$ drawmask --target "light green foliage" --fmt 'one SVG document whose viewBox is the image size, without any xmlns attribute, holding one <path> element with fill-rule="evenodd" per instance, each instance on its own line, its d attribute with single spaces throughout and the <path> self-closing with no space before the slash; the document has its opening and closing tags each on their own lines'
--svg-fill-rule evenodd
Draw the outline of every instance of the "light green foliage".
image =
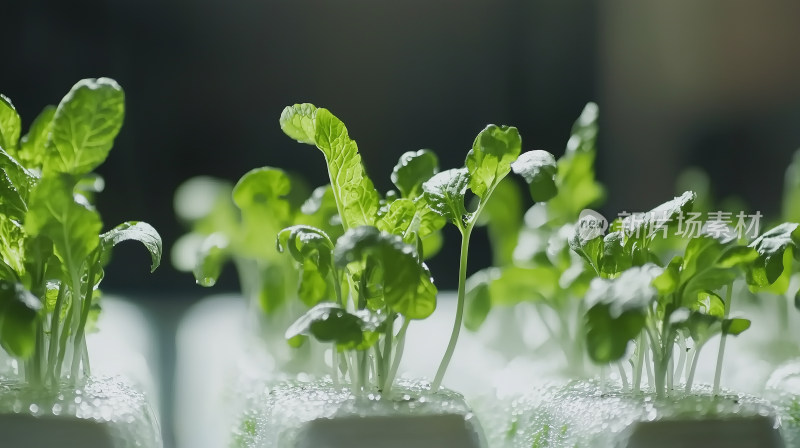
<svg viewBox="0 0 800 448">
<path fill-rule="evenodd" d="M 547 202 L 548 216 L 559 224 L 574 222 L 583 209 L 599 205 L 605 198 L 605 189 L 595 180 L 594 163 L 596 156 L 596 144 L 598 129 L 597 121 L 599 116 L 598 107 L 595 103 L 588 103 L 574 124 L 567 144 L 565 153 L 557 162 L 556 186 L 559 192 Z"/>
<path fill-rule="evenodd" d="M 357 366 L 349 365 L 351 381 L 364 385 L 367 370 L 374 371 L 378 383 L 390 388 L 402 351 L 402 342 L 409 321 L 428 317 L 435 309 L 437 292 L 428 269 L 422 261 L 436 251 L 441 244 L 440 230 L 448 220 L 462 233 L 458 312 L 450 342 L 433 384 L 433 390 L 438 389 L 454 349 L 463 315 L 469 237 L 483 210 L 521 152 L 521 139 L 515 127 L 488 125 L 475 139 L 463 167 L 440 172 L 436 155 L 430 150 L 403 153 L 390 178 L 400 192 L 388 192 L 382 200 L 363 168 L 357 145 L 350 137 L 345 125 L 327 110 L 308 104 L 298 104 L 284 109 L 280 119 L 281 128 L 290 137 L 302 143 L 311 144 L 321 150 L 327 162 L 332 194 L 344 233 L 338 240 L 328 234 L 329 229 L 289 227 L 280 233 L 278 246 L 287 249 L 303 268 L 304 276 L 300 283 L 309 291 L 320 292 L 333 286 L 336 306 L 343 311 L 325 315 L 335 317 L 331 329 L 350 321 L 341 331 L 354 331 L 356 321 L 344 315 L 365 310 L 387 316 L 390 323 L 396 315 L 402 318 L 402 329 L 396 333 L 392 325 L 387 325 L 374 340 L 374 369 L 366 369 L 364 355 L 359 355 Z M 535 157 L 520 166 L 520 172 L 534 184 L 531 190 L 537 193 L 545 188 L 536 182 L 549 177 L 548 196 L 553 192 L 554 159 L 543 152 L 534 152 Z M 467 212 L 465 200 L 468 189 L 479 198 L 473 213 Z M 503 222 L 507 225 L 522 214 L 512 212 Z M 326 268 L 328 252 L 333 254 L 334 269 Z M 502 257 L 510 259 L 511 245 L 505 244 Z M 491 213 L 499 217 L 502 212 L 498 204 Z M 294 339 L 303 332 L 292 331 L 288 338 Z M 326 241 L 324 245 L 310 244 L 315 240 Z M 396 352 L 391 343 L 398 337 Z M 316 335 L 319 341 L 333 340 Z"/>
<path fill-rule="evenodd" d="M 657 298 L 657 291 L 652 285 L 653 279 L 662 274 L 662 269 L 652 264 L 630 268 L 614 280 L 594 279 L 586 298 L 588 311 L 587 316 L 587 348 L 590 358 L 599 363 L 615 362 L 625 354 L 628 342 L 634 339 L 643 330 L 648 309 Z"/>
<path fill-rule="evenodd" d="M 516 174 L 521 175 L 529 185 L 531 197 L 536 202 L 544 202 L 549 200 L 556 196 L 558 192 L 558 188 L 556 184 L 557 165 L 554 156 L 546 151 L 539 150 L 535 150 L 524 153 L 512 164 L 512 168 Z"/>
<path fill-rule="evenodd" d="M 447 170 L 436 174 L 423 184 L 425 198 L 431 209 L 456 226 L 462 237 L 459 278 L 457 313 L 451 338 L 433 383 L 434 390 L 438 389 L 451 359 L 459 334 L 466 302 L 466 273 L 469 242 L 473 228 L 480 220 L 481 213 L 490 203 L 493 192 L 510 172 L 521 151 L 521 138 L 515 127 L 490 125 L 478 134 L 466 158 L 465 167 Z M 546 197 L 551 196 L 552 185 L 538 180 L 552 175 L 552 169 L 549 170 L 544 166 L 550 164 L 552 157 L 542 152 L 525 158 L 515 171 L 521 174 L 525 180 L 531 182 L 531 191 L 534 197 Z M 476 325 L 485 319 L 487 299 L 485 293 L 472 295 L 482 301 L 476 306 L 470 306 L 467 311 L 474 314 L 469 316 L 468 321 Z M 467 212 L 465 205 L 465 195 L 468 189 L 478 198 L 474 212 Z M 472 282 L 474 286 L 482 282 Z"/>
<path fill-rule="evenodd" d="M 124 114 L 124 93 L 112 79 L 84 79 L 77 83 L 55 108 L 48 106 L 33 123 L 27 135 L 20 140 L 19 118 L 4 96 L 0 104 L 0 170 L 0 299 L 0 343 L 6 351 L 24 362 L 25 377 L 32 385 L 57 387 L 65 375 L 74 383 L 88 372 L 85 332 L 93 329 L 100 309 L 98 287 L 114 246 L 123 241 L 134 240 L 142 242 L 151 255 L 151 271 L 159 265 L 162 249 L 160 236 L 149 224 L 133 221 L 124 223 L 101 235 L 102 221 L 92 202 L 95 194 L 102 190 L 103 180 L 91 171 L 105 160 L 121 127 Z"/>
<path fill-rule="evenodd" d="M 240 211 L 242 224 L 237 237 L 240 241 L 237 247 L 237 252 L 248 258 L 261 259 L 277 258 L 272 244 L 274 240 L 274 235 L 285 225 L 293 221 L 295 212 L 285 198 L 289 194 L 291 187 L 289 177 L 281 170 L 268 167 L 254 169 L 243 175 L 233 188 L 232 195 L 233 200 Z"/>
<path fill-rule="evenodd" d="M 414 199 L 422 194 L 422 184 L 429 179 L 439 171 L 438 157 L 430 150 L 422 149 L 424 150 L 406 152 L 400 158 L 393 170 L 391 176 L 391 180 L 398 189 L 404 198 L 409 198 Z"/>
<path fill-rule="evenodd" d="M 377 340 L 377 333 L 385 323 L 385 316 L 364 309 L 351 313 L 340 306 L 332 303 L 320 303 L 309 310 L 289 327 L 286 332 L 286 339 L 290 340 L 301 335 L 306 336 L 311 335 L 320 342 L 333 342 L 339 351 L 352 350 L 364 351 L 372 347 Z"/>
<path fill-rule="evenodd" d="M 27 209 L 26 198 L 36 179 L 26 170 L 19 165 L 8 153 L 0 149 L 0 167 L 3 171 L 0 177 L 0 211 L 6 216 L 19 220 L 23 220 Z"/>
<path fill-rule="evenodd" d="M 278 323 L 267 323 L 271 326 L 296 318 L 296 313 L 286 308 L 290 298 L 297 294 L 310 306 L 329 297 L 325 284 L 307 261 L 297 260 L 293 261 L 282 256 L 275 245 L 275 235 L 286 226 L 306 224 L 317 225 L 326 229 L 335 229 L 339 225 L 330 221 L 337 216 L 330 188 L 320 186 L 302 206 L 292 199 L 302 192 L 302 182 L 293 182 L 290 176 L 280 169 L 262 166 L 245 173 L 234 186 L 215 178 L 199 177 L 188 180 L 176 190 L 175 203 L 177 215 L 191 225 L 192 231 L 180 238 L 173 248 L 173 264 L 181 270 L 193 272 L 197 283 L 203 286 L 215 285 L 226 264 L 233 261 L 238 271 L 241 285 L 246 296 L 264 312 L 263 318 L 278 319 Z M 308 281 L 300 281 L 303 275 Z"/>
<path fill-rule="evenodd" d="M 498 184 L 492 196 L 485 206 L 482 214 L 477 221 L 477 225 L 486 226 L 492 243 L 493 266 L 502 266 L 512 263 L 514 251 L 518 243 L 520 229 L 522 225 L 522 195 L 519 189 L 512 179 L 506 178 Z M 477 202 L 474 207 L 477 208 Z"/>
<path fill-rule="evenodd" d="M 44 163 L 47 153 L 46 148 L 52 131 L 53 121 L 56 111 L 56 106 L 46 106 L 33 122 L 28 133 L 21 139 L 17 159 L 26 166 L 35 169 L 41 169 Z"/>
<path fill-rule="evenodd" d="M 14 151 L 17 147 L 21 129 L 21 120 L 15 108 L 9 99 L 3 95 L 0 95 L 0 147 L 7 151 Z"/>
<path fill-rule="evenodd" d="M 31 193 L 29 209 L 25 221 L 25 231 L 32 236 L 42 235 L 53 241 L 55 253 L 61 261 L 63 266 L 68 269 L 64 274 L 64 279 L 68 279 L 81 268 L 82 263 L 100 243 L 99 234 L 102 228 L 102 223 L 96 211 L 87 204 L 75 202 L 73 193 L 74 183 L 73 179 L 67 175 L 56 174 L 42 179 Z"/>
<path fill-rule="evenodd" d="M 356 264 L 362 277 L 367 276 L 366 280 L 382 290 L 382 302 L 391 310 L 411 319 L 425 319 L 435 310 L 437 291 L 426 266 L 420 262 L 413 247 L 403 242 L 399 236 L 379 232 L 375 227 L 363 226 L 348 231 L 337 242 L 334 252 L 334 261 L 340 269 Z"/>
<path fill-rule="evenodd" d="M 451 169 L 438 173 L 423 184 L 423 189 L 425 193 L 425 199 L 429 206 L 436 212 L 461 229 L 464 225 L 463 221 L 467 213 L 464 201 L 464 197 L 470 182 L 470 176 L 469 171 L 465 168 Z"/>
<path fill-rule="evenodd" d="M 791 256 L 785 256 L 786 251 L 800 259 L 800 224 L 787 222 L 779 225 L 765 232 L 749 245 L 757 252 L 758 256 L 748 273 L 747 280 L 750 285 L 758 287 L 765 287 L 776 282 L 784 273 L 788 276 L 791 269 Z"/>
<path fill-rule="evenodd" d="M 281 128 L 286 135 L 301 143 L 313 145 L 316 143 L 315 136 L 316 132 L 315 117 L 317 109 L 313 104 L 304 103 L 284 108 L 279 120 Z"/>
<path fill-rule="evenodd" d="M 124 93 L 116 81 L 106 78 L 83 80 L 77 83 L 58 105 L 52 120 L 52 133 L 47 145 L 47 158 L 45 162 L 45 170 L 50 169 L 59 172 L 80 175 L 91 172 L 106 159 L 116 137 L 121 128 L 124 116 Z"/>
<path fill-rule="evenodd" d="M 736 336 L 751 327 L 748 319 L 729 317 L 732 285 L 759 262 L 758 248 L 771 247 L 763 253 L 776 253 L 781 244 L 771 240 L 761 244 L 742 245 L 731 233 L 719 232 L 713 234 L 705 227 L 699 236 L 686 240 L 678 255 L 674 255 L 669 263 L 662 264 L 663 253 L 655 252 L 651 243 L 658 239 L 666 239 L 662 226 L 690 210 L 696 196 L 692 191 L 686 193 L 655 208 L 642 219 L 620 222 L 621 229 L 603 236 L 589 215 L 584 218 L 570 240 L 570 247 L 584 259 L 588 271 L 599 276 L 592 283 L 586 299 L 587 311 L 586 344 L 590 358 L 599 363 L 622 361 L 631 343 L 637 340 L 634 362 L 634 385 L 639 384 L 645 350 L 651 350 L 656 389 L 659 395 L 665 394 L 672 354 L 679 338 L 691 338 L 694 342 L 690 373 L 686 380 L 686 389 L 690 391 L 700 349 L 713 335 Z M 719 369 L 724 351 L 724 341 L 720 346 L 715 390 L 719 388 Z M 724 300 L 716 291 L 727 290 L 727 296 Z M 785 230 L 773 234 L 778 239 L 781 234 L 786 239 Z"/>
<path fill-rule="evenodd" d="M 614 229 L 624 231 L 629 238 L 635 238 L 645 245 L 659 235 L 663 235 L 663 229 L 669 225 L 677 222 L 677 218 L 680 214 L 689 212 L 692 210 L 696 196 L 695 192 L 687 191 L 682 194 L 669 201 L 659 205 L 648 212 L 642 217 L 629 216 L 623 219 L 621 223 L 621 229 Z"/>
<path fill-rule="evenodd" d="M 330 298 L 331 282 L 326 278 L 333 270 L 333 263 L 332 256 L 333 244 L 327 235 L 323 231 L 309 226 L 297 225 L 282 230 L 278 235 L 278 251 L 287 250 L 298 264 L 301 272 L 298 293 L 299 298 L 307 306 L 312 306 L 322 301 Z"/>
<path fill-rule="evenodd" d="M 465 165 L 469 173 L 469 187 L 472 192 L 483 200 L 487 200 L 489 196 L 502 179 L 510 172 L 512 163 L 517 159 L 521 151 L 521 138 L 517 129 L 513 127 L 490 125 L 479 133 L 474 142 L 472 148 L 467 155 Z"/>
<path fill-rule="evenodd" d="M 154 272 L 160 264 L 163 248 L 160 236 L 152 226 L 144 222 L 136 221 L 129 221 L 119 225 L 105 233 L 100 235 L 102 246 L 103 244 L 104 257 L 110 257 L 111 248 L 124 241 L 137 241 L 142 243 L 151 255 L 151 272 Z M 109 260 L 105 258 L 106 264 Z"/>
<path fill-rule="evenodd" d="M 595 180 L 594 172 L 595 146 L 597 131 L 597 105 L 589 103 L 573 126 L 565 154 L 557 159 L 546 151 L 536 150 L 524 152 L 511 164 L 511 169 L 528 183 L 530 197 L 537 203 L 523 215 L 521 196 L 513 183 L 508 179 L 497 186 L 491 201 L 486 204 L 482 214 L 487 218 L 494 257 L 494 268 L 478 272 L 470 279 L 467 290 L 466 322 L 470 330 L 477 330 L 493 306 L 511 306 L 525 302 L 533 304 L 537 309 L 548 308 L 558 317 L 557 324 L 548 326 L 552 341 L 558 343 L 568 361 L 568 370 L 577 375 L 583 375 L 583 316 L 580 311 L 582 298 L 594 274 L 584 271 L 584 258 L 588 257 L 605 278 L 614 276 L 631 265 L 629 258 L 622 256 L 621 237 L 609 236 L 609 244 L 604 244 L 602 222 L 595 222 L 597 229 L 590 229 L 588 221 L 575 224 L 585 207 L 598 205 L 605 195 L 603 188 Z M 572 245 L 578 250 L 570 251 Z"/>
<path fill-rule="evenodd" d="M 33 354 L 39 313 L 42 308 L 42 301 L 31 293 L 21 283 L 12 283 L 2 278 L 0 282 L 0 344 L 4 350 L 13 356 L 20 358 L 27 358 Z"/>
<path fill-rule="evenodd" d="M 282 129 L 291 137 L 303 143 L 316 145 L 323 153 L 327 161 L 330 180 L 339 209 L 339 213 L 345 229 L 361 225 L 374 225 L 379 204 L 378 194 L 364 169 L 356 142 L 350 138 L 346 127 L 341 121 L 326 109 L 304 104 L 286 107 L 280 119 Z"/>
</svg>

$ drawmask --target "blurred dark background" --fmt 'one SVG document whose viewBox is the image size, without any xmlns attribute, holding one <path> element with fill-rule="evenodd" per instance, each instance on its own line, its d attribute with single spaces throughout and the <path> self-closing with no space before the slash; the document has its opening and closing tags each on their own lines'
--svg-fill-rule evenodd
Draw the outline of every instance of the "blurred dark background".
<svg viewBox="0 0 800 448">
<path fill-rule="evenodd" d="M 98 202 L 107 227 L 131 218 L 151 222 L 163 235 L 166 251 L 184 230 L 174 217 L 171 198 L 178 184 L 193 175 L 206 174 L 234 181 L 251 168 L 268 165 L 303 174 L 314 187 L 327 179 L 322 154 L 310 147 L 296 144 L 282 134 L 277 121 L 283 106 L 306 101 L 327 107 L 340 117 L 358 142 L 367 168 L 380 190 L 390 189 L 389 174 L 398 157 L 405 151 L 430 147 L 438 152 L 443 168 L 460 166 L 476 133 L 490 122 L 516 125 L 523 136 L 524 150 L 543 149 L 562 154 L 572 123 L 588 100 L 600 103 L 601 135 L 598 159 L 599 176 L 610 192 L 602 212 L 612 216 L 622 210 L 643 211 L 673 196 L 677 174 L 692 164 L 706 169 L 719 196 L 736 195 L 767 216 L 778 214 L 784 170 L 800 140 L 800 2 L 719 0 L 643 2 L 635 0 L 491 0 L 382 2 L 373 0 L 238 0 L 123 1 L 119 0 L 11 0 L 2 3 L 3 40 L 0 91 L 13 100 L 27 126 L 45 104 L 56 104 L 75 82 L 83 77 L 113 76 L 128 95 L 126 122 L 108 161 L 99 170 L 108 183 Z M 155 274 L 148 276 L 149 257 L 140 247 L 122 245 L 108 268 L 104 288 L 142 298 L 168 326 L 161 329 L 167 339 L 173 315 L 207 293 L 237 287 L 231 271 L 216 291 L 201 290 L 190 276 L 174 271 L 167 260 Z M 446 249 L 429 263 L 441 289 L 456 287 L 457 235 L 448 232 Z M 487 237 L 479 232 L 471 250 L 471 272 L 489 264 Z M 166 343 L 162 359 L 171 359 L 174 348 Z"/>
</svg>

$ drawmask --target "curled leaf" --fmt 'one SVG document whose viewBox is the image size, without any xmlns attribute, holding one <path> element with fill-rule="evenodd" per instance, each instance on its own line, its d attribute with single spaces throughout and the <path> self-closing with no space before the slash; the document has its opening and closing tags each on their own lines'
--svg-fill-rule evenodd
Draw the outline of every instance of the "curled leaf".
<svg viewBox="0 0 800 448">
<path fill-rule="evenodd" d="M 132 240 L 137 241 L 142 243 L 151 255 L 151 273 L 160 265 L 162 253 L 162 241 L 160 236 L 156 230 L 150 225 L 144 222 L 138 221 L 130 221 L 121 224 L 100 236 L 103 243 L 106 262 L 110 254 L 111 248 L 124 241 Z"/>
</svg>

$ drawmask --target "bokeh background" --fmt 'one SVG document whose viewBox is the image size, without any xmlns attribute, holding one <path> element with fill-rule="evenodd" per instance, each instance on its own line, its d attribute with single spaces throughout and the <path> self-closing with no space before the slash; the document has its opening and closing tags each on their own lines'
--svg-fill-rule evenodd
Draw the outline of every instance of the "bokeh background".
<svg viewBox="0 0 800 448">
<path fill-rule="evenodd" d="M 127 93 L 127 120 L 107 163 L 99 169 L 108 185 L 97 201 L 107 226 L 131 219 L 147 220 L 161 232 L 167 249 L 184 230 L 174 217 L 172 196 L 179 183 L 194 175 L 206 174 L 234 181 L 251 168 L 268 165 L 302 174 L 313 187 L 327 181 L 322 155 L 312 148 L 292 142 L 279 130 L 278 117 L 283 106 L 306 101 L 327 107 L 340 117 L 358 142 L 369 173 L 380 190 L 390 189 L 389 172 L 402 152 L 424 148 L 436 149 L 444 168 L 460 166 L 475 135 L 488 123 L 516 125 L 523 136 L 524 148 L 563 153 L 571 125 L 587 101 L 598 101 L 602 118 L 597 171 L 609 194 L 602 213 L 612 216 L 621 211 L 644 211 L 674 195 L 678 173 L 692 165 L 708 171 L 718 196 L 736 195 L 767 216 L 778 213 L 785 166 L 800 143 L 800 1 L 680 0 L 649 2 L 634 0 L 410 0 L 395 2 L 368 0 L 138 0 L 5 0 L 0 9 L 4 42 L 0 58 L 0 92 L 12 98 L 26 126 L 45 104 L 56 104 L 78 78 L 105 76 L 115 78 Z M 168 342 L 175 315 L 208 292 L 166 263 L 154 275 L 147 275 L 148 255 L 138 247 L 122 245 L 107 272 L 104 289 L 137 297 L 160 318 L 163 339 Z M 457 267 L 457 234 L 447 233 L 447 248 L 429 263 L 440 287 L 455 288 Z M 475 235 L 470 272 L 488 265 L 490 255 L 484 233 Z M 218 289 L 236 289 L 235 275 L 227 271 Z M 166 341 L 162 358 L 171 359 L 173 348 Z"/>
</svg>

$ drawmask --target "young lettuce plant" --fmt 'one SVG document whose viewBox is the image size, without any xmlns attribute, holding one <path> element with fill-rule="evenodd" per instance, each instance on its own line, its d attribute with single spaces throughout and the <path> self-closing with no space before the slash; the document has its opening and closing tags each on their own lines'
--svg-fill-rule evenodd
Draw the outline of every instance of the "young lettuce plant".
<svg viewBox="0 0 800 448">
<path fill-rule="evenodd" d="M 423 184 L 426 199 L 433 210 L 445 218 L 458 229 L 461 236 L 461 245 L 458 288 L 458 300 L 454 325 L 446 351 L 432 384 L 434 391 L 439 388 L 455 349 L 462 323 L 466 293 L 466 279 L 469 243 L 472 232 L 483 210 L 489 202 L 492 194 L 501 182 L 512 170 L 523 177 L 530 186 L 532 195 L 538 200 L 547 200 L 556 194 L 555 178 L 556 164 L 553 155 L 545 151 L 535 150 L 520 155 L 522 144 L 518 130 L 514 127 L 490 125 L 479 133 L 466 157 L 465 167 L 447 170 L 437 174 Z M 468 189 L 477 197 L 477 205 L 474 211 L 468 212 L 465 206 L 465 195 Z"/>
<path fill-rule="evenodd" d="M 714 393 L 718 393 L 726 335 L 737 335 L 749 328 L 750 320 L 730 317 L 733 285 L 760 256 L 756 249 L 739 243 L 738 235 L 723 226 L 718 232 L 707 224 L 696 237 L 689 239 L 682 254 L 674 256 L 668 264 L 662 265 L 658 255 L 650 250 L 651 242 L 668 231 L 668 223 L 675 222 L 676 217 L 691 210 L 695 194 L 687 192 L 640 217 L 631 216 L 621 222 L 622 229 L 604 235 L 596 233 L 576 233 L 570 243 L 597 275 L 587 294 L 587 348 L 590 358 L 599 363 L 606 364 L 625 359 L 629 343 L 636 342 L 636 349 L 631 360 L 633 371 L 632 391 L 640 391 L 643 368 L 647 368 L 651 386 L 655 387 L 658 396 L 664 396 L 674 388 L 674 379 L 679 378 L 686 367 L 686 392 L 691 391 L 694 374 L 701 348 L 713 335 L 722 334 L 722 340 L 718 354 Z M 686 364 L 686 338 L 694 341 L 693 360 Z M 623 386 L 627 388 L 626 373 L 620 364 Z M 677 348 L 679 355 L 677 364 L 672 357 Z M 579 228 L 592 227 L 584 222 Z M 647 359 L 652 353 L 652 366 Z"/>
<path fill-rule="evenodd" d="M 122 125 L 124 114 L 124 93 L 116 81 L 106 78 L 80 80 L 56 107 L 48 106 L 33 122 L 28 133 L 20 139 L 21 120 L 10 100 L 0 94 L 0 286 L 0 343 L 5 351 L 20 361 L 20 372 L 29 385 L 58 388 L 65 377 L 73 384 L 91 374 L 86 346 L 86 332 L 98 315 L 100 295 L 98 287 L 114 246 L 125 240 L 141 241 L 152 257 L 151 271 L 160 264 L 162 245 L 158 233 L 148 224 L 135 221 L 126 222 L 104 233 L 102 221 L 91 200 L 102 187 L 102 178 L 91 172 L 105 160 Z"/>
<path fill-rule="evenodd" d="M 304 289 L 300 290 L 300 302 L 294 302 L 299 273 L 295 266 L 274 248 L 273 237 L 284 227 L 302 224 L 317 226 L 336 236 L 341 235 L 330 188 L 321 186 L 302 204 L 296 198 L 305 194 L 302 182 L 294 181 L 279 168 L 261 167 L 249 171 L 233 186 L 221 180 L 207 177 L 199 177 L 188 180 L 176 191 L 175 207 L 179 217 L 190 225 L 191 231 L 176 242 L 173 251 L 173 262 L 179 270 L 192 272 L 198 284 L 207 287 L 215 285 L 225 264 L 232 261 L 236 268 L 242 290 L 266 331 L 284 326 L 319 300 Z"/>
<path fill-rule="evenodd" d="M 318 303 L 286 330 L 286 338 L 299 345 L 308 336 L 333 346 L 332 377 L 335 382 L 348 379 L 355 391 L 376 390 L 386 393 L 390 392 L 402 355 L 406 332 L 412 320 L 427 318 L 435 309 L 437 292 L 423 258 L 430 253 L 430 244 L 445 221 L 430 208 L 422 191 L 422 184 L 438 171 L 438 161 L 432 152 L 425 150 L 403 154 L 392 174 L 392 180 L 400 192 L 388 194 L 382 200 L 364 169 L 356 142 L 351 139 L 344 124 L 326 109 L 307 104 L 299 104 L 285 108 L 280 119 L 281 128 L 289 136 L 302 143 L 313 145 L 321 150 L 327 162 L 331 190 L 344 234 L 334 241 L 327 230 L 308 225 L 289 226 L 278 234 L 277 243 L 280 251 L 289 253 L 302 273 L 298 290 L 312 292 Z M 395 332 L 395 322 L 402 320 L 399 331 Z"/>
<path fill-rule="evenodd" d="M 586 208 L 598 206 L 604 196 L 604 189 L 595 180 L 594 167 L 598 112 L 597 104 L 588 103 L 574 124 L 564 155 L 554 165 L 548 165 L 548 169 L 554 172 L 554 186 L 531 183 L 529 188 L 532 200 L 537 201 L 526 213 L 522 221 L 522 197 L 510 179 L 501 182 L 483 212 L 494 254 L 492 267 L 479 271 L 467 280 L 466 329 L 478 331 L 493 307 L 530 303 L 537 308 L 537 313 L 549 335 L 549 340 L 558 344 L 565 357 L 568 371 L 575 376 L 585 375 L 583 339 L 583 296 L 593 275 L 583 269 L 583 261 L 567 244 L 568 236 L 574 232 L 575 223 Z M 509 347 L 508 341 L 503 341 L 503 347 Z M 512 355 L 519 355 L 519 347 Z"/>
</svg>

